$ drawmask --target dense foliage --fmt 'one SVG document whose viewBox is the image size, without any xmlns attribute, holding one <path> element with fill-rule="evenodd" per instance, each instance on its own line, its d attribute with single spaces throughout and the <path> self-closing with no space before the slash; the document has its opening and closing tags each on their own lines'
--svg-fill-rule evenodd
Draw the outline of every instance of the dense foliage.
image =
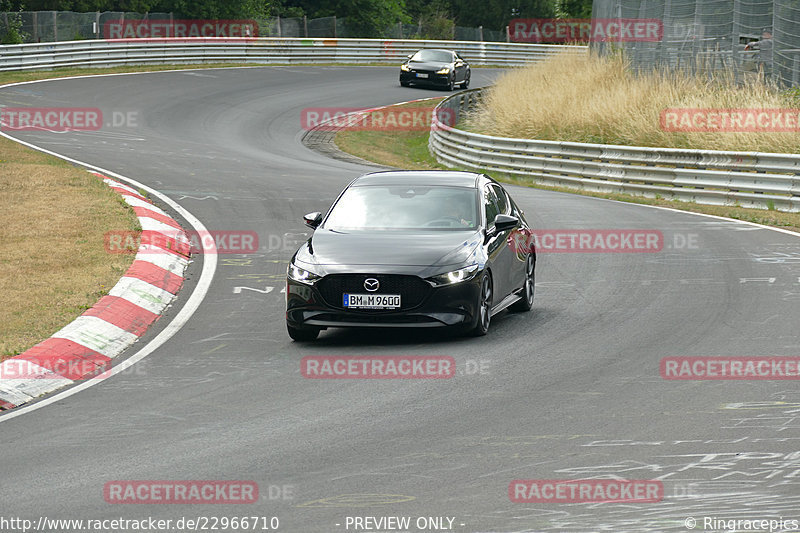
<svg viewBox="0 0 800 533">
<path fill-rule="evenodd" d="M 3 0 L 5 11 L 37 11 L 48 10 L 86 12 L 90 11 L 171 12 L 183 18 L 255 18 L 271 16 L 295 17 L 304 16 L 311 18 L 330 16 L 346 17 L 350 26 L 367 36 L 379 33 L 384 28 L 397 22 L 422 23 L 447 27 L 454 25 L 501 30 L 512 18 L 588 18 L 591 14 L 592 0 Z"/>
</svg>

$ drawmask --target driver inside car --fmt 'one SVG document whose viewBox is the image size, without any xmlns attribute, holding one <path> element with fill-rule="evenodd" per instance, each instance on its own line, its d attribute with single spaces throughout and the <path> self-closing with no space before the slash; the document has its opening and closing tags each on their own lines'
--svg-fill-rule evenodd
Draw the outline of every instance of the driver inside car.
<svg viewBox="0 0 800 533">
<path fill-rule="evenodd" d="M 443 212 L 440 218 L 444 218 L 455 221 L 462 226 L 468 227 L 472 226 L 472 221 L 468 219 L 471 217 L 469 205 L 452 198 L 445 202 Z"/>
</svg>

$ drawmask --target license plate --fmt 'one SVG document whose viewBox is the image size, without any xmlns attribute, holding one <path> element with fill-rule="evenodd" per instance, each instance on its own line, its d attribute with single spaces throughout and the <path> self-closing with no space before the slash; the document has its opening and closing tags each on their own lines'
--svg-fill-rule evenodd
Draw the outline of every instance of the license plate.
<svg viewBox="0 0 800 533">
<path fill-rule="evenodd" d="M 416 76 L 418 78 L 428 78 L 429 76 L 429 74 L 425 73 L 417 73 Z"/>
<path fill-rule="evenodd" d="M 351 294 L 345 293 L 343 296 L 343 307 L 348 308 L 373 309 L 396 309 L 401 307 L 401 296 L 390 294 Z"/>
</svg>

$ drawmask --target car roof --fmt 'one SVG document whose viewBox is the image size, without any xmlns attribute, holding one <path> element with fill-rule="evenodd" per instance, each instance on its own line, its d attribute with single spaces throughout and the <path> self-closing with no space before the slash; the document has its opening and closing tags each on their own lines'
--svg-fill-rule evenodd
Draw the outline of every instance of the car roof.
<svg viewBox="0 0 800 533">
<path fill-rule="evenodd" d="M 443 186 L 476 188 L 478 182 L 482 175 L 477 173 L 462 171 L 415 171 L 401 170 L 399 171 L 388 171 L 376 172 L 363 175 L 353 181 L 350 186 L 371 186 L 402 185 L 429 186 L 434 185 Z"/>
</svg>

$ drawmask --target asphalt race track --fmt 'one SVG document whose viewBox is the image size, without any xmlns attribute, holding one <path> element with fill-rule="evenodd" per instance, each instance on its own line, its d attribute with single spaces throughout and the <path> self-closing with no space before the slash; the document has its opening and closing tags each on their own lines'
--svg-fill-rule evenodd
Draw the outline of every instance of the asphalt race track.
<svg viewBox="0 0 800 533">
<path fill-rule="evenodd" d="M 259 234 L 259 254 L 219 254 L 215 277 L 203 304 L 184 327 L 154 353 L 122 373 L 50 405 L 10 419 L 0 414 L 0 517 L 84 519 L 266 516 L 279 518 L 279 532 L 398 531 L 389 527 L 354 528 L 353 517 L 411 517 L 410 531 L 440 531 L 449 525 L 416 528 L 419 517 L 449 517 L 456 532 L 589 531 L 687 531 L 687 517 L 697 519 L 696 531 L 723 530 L 704 526 L 704 519 L 800 519 L 800 392 L 795 381 L 678 381 L 661 379 L 658 362 L 668 356 L 800 356 L 800 237 L 725 220 L 534 189 L 509 187 L 531 223 L 539 229 L 649 229 L 663 232 L 665 249 L 656 253 L 541 253 L 538 260 L 536 298 L 533 313 L 497 315 L 486 338 L 459 338 L 435 332 L 327 331 L 313 344 L 292 343 L 285 330 L 282 291 L 287 261 L 306 231 L 301 215 L 326 208 L 350 179 L 372 168 L 325 157 L 301 145 L 300 111 L 306 107 L 373 106 L 444 94 L 440 91 L 400 88 L 396 68 L 269 67 L 157 73 L 61 80 L 0 89 L 0 106 L 100 107 L 105 118 L 131 115 L 136 121 L 94 132 L 19 132 L 16 137 L 67 156 L 120 173 L 168 195 L 213 230 L 254 231 Z M 453 379 L 320 380 L 301 377 L 300 358 L 311 355 L 442 355 L 454 357 L 458 371 Z M 104 501 L 104 484 L 117 480 L 250 480 L 260 485 L 260 501 L 250 505 L 111 504 Z M 509 483 L 516 479 L 581 479 L 598 477 L 663 481 L 664 498 L 658 503 L 517 503 L 509 500 Z M 203 257 L 197 257 L 176 305 L 124 358 L 166 326 L 195 287 Z M 475 69 L 473 87 L 489 84 L 499 70 Z"/>
</svg>

